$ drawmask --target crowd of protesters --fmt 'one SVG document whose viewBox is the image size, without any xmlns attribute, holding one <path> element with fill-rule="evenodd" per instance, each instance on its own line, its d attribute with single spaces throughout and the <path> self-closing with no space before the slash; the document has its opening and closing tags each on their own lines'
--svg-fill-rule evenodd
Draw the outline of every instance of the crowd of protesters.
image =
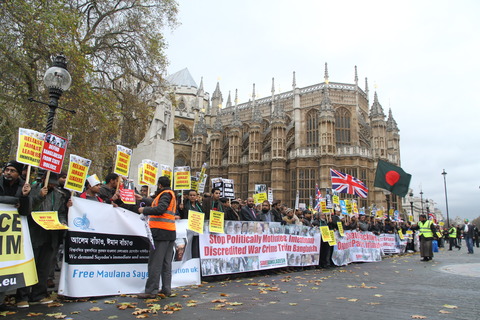
<svg viewBox="0 0 480 320">
<path fill-rule="evenodd" d="M 148 186 L 141 186 L 135 197 L 138 202 L 134 205 L 128 205 L 122 202 L 118 187 L 122 180 L 117 174 L 111 173 L 106 176 L 103 185 L 95 174 L 87 178 L 84 192 L 74 195 L 82 198 L 122 207 L 137 213 L 158 215 L 161 210 L 154 207 L 162 207 L 162 210 L 172 214 L 173 219 L 188 219 L 189 210 L 205 213 L 205 220 L 209 220 L 210 210 L 223 212 L 225 221 L 251 221 L 278 222 L 284 225 L 328 226 L 330 230 L 338 230 L 340 226 L 345 230 L 360 231 L 368 231 L 378 235 L 386 233 L 394 234 L 401 230 L 403 234 L 421 232 L 421 223 L 414 225 L 408 222 L 391 220 L 386 218 L 367 215 L 345 216 L 338 210 L 334 210 L 332 214 L 315 213 L 310 210 L 290 208 L 277 199 L 271 203 L 266 200 L 257 206 L 252 197 L 245 199 L 235 199 L 221 198 L 221 189 L 215 188 L 200 195 L 194 189 L 177 195 L 164 191 L 169 190 L 164 180 L 157 191 L 150 194 Z M 31 304 L 47 304 L 53 301 L 46 290 L 55 286 L 53 279 L 55 271 L 59 271 L 60 264 L 58 255 L 65 235 L 65 230 L 45 230 L 33 221 L 31 211 L 57 211 L 60 223 L 67 224 L 69 208 L 72 204 L 72 192 L 64 188 L 67 173 L 63 171 L 59 174 L 51 173 L 47 182 L 44 174 L 38 173 L 32 183 L 26 183 L 27 166 L 15 161 L 10 161 L 1 167 L 0 188 L 0 203 L 15 205 L 20 215 L 27 216 L 39 283 L 29 287 L 17 289 L 16 296 L 16 306 L 23 309 Z M 450 251 L 454 247 L 460 250 L 462 235 L 466 241 L 468 252 L 473 254 L 473 245 L 479 246 L 479 232 L 477 227 L 473 225 L 466 219 L 464 225 L 453 225 L 449 228 L 442 228 L 437 225 L 431 226 L 433 238 L 438 239 L 440 248 L 444 246 L 444 240 L 448 240 Z M 334 268 L 331 258 L 333 250 L 329 243 L 321 240 L 320 258 L 317 268 Z M 4 304 L 5 292 L 0 292 L 0 312 L 12 308 Z M 414 236 L 408 240 L 407 250 L 415 251 Z M 193 258 L 198 254 L 198 239 L 192 243 Z M 168 203 L 158 203 L 158 199 L 162 195 Z"/>
</svg>

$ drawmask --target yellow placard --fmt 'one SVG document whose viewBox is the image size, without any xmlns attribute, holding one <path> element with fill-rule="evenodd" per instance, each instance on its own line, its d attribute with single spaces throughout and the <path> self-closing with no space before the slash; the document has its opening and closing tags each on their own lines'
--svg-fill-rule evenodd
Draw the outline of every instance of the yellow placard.
<svg viewBox="0 0 480 320">
<path fill-rule="evenodd" d="M 442 221 L 440 221 L 439 224 L 439 226 L 443 227 L 445 223 Z"/>
<path fill-rule="evenodd" d="M 353 213 L 355 214 L 359 214 L 358 207 L 358 205 L 356 201 L 354 202 L 353 203 Z"/>
<path fill-rule="evenodd" d="M 337 244 L 335 237 L 335 234 L 333 230 L 330 230 L 330 236 L 331 240 L 329 241 L 328 242 L 330 246 L 333 246 Z"/>
<path fill-rule="evenodd" d="M 401 240 L 404 240 L 404 236 L 402 231 L 400 228 L 398 231 L 398 234 Z"/>
<path fill-rule="evenodd" d="M 138 185 L 147 185 L 147 184 L 143 179 L 143 166 L 144 165 L 140 164 L 138 166 Z"/>
<path fill-rule="evenodd" d="M 258 193 L 253 195 L 254 200 L 255 204 L 261 204 L 266 200 L 268 200 L 268 196 L 266 192 L 261 192 L 263 193 Z"/>
<path fill-rule="evenodd" d="M 119 145 L 117 145 L 116 161 L 115 162 L 114 173 L 127 177 L 128 175 L 130 164 L 131 157 L 132 153 L 132 150 L 123 146 Z"/>
<path fill-rule="evenodd" d="M 24 238 L 22 235 L 22 227 L 25 227 L 26 227 L 28 231 L 28 226 L 22 226 L 21 218 L 17 210 L 0 210 L 0 225 L 1 229 L 0 238 L 1 239 L 0 244 L 0 260 L 1 262 L 17 260 L 25 260 L 24 245 Z"/>
<path fill-rule="evenodd" d="M 413 235 L 413 231 L 411 230 L 407 230 L 406 233 L 407 234 L 411 235 L 412 233 Z"/>
<path fill-rule="evenodd" d="M 203 229 L 205 217 L 205 214 L 201 212 L 190 210 L 189 209 L 188 216 L 188 229 L 200 234 L 203 234 Z"/>
<path fill-rule="evenodd" d="M 19 128 L 19 136 L 17 152 L 16 160 L 22 163 L 38 167 L 40 162 L 41 153 L 43 148 L 45 134 L 29 129 Z"/>
<path fill-rule="evenodd" d="M 436 232 L 436 234 L 438 238 L 442 238 L 442 234 L 440 232 Z"/>
<path fill-rule="evenodd" d="M 342 222 L 337 222 L 338 229 L 340 236 L 344 237 L 344 231 Z"/>
<path fill-rule="evenodd" d="M 154 185 L 157 183 L 158 163 L 154 161 L 150 160 L 142 160 L 142 178 L 144 182 L 148 185 Z"/>
<path fill-rule="evenodd" d="M 376 217 L 381 218 L 383 217 L 383 210 L 377 210 L 376 213 Z"/>
<path fill-rule="evenodd" d="M 43 228 L 47 230 L 58 230 L 69 229 L 68 226 L 61 224 L 59 220 L 58 219 L 58 212 L 56 211 L 32 211 L 31 215 L 34 221 Z"/>
<path fill-rule="evenodd" d="M 320 202 L 322 213 L 330 213 L 331 211 L 328 207 L 327 209 L 326 202 L 327 201 L 322 201 Z"/>
<path fill-rule="evenodd" d="M 184 167 L 175 167 L 174 170 L 174 190 L 190 190 L 191 188 L 191 180 L 190 167 L 186 166 Z"/>
<path fill-rule="evenodd" d="M 411 215 L 409 216 L 408 217 L 409 222 L 413 222 L 413 216 Z"/>
<path fill-rule="evenodd" d="M 339 205 L 340 203 L 339 196 L 335 195 L 334 196 L 333 194 L 332 199 L 333 204 L 335 204 Z"/>
<path fill-rule="evenodd" d="M 69 167 L 67 172 L 67 176 L 65 184 L 65 188 L 73 191 L 82 192 L 84 187 L 89 168 L 91 161 L 87 159 L 74 155 L 70 155 Z"/>
<path fill-rule="evenodd" d="M 211 210 L 210 211 L 209 232 L 220 233 L 225 233 L 224 230 L 224 213 L 219 211 Z"/>
<path fill-rule="evenodd" d="M 349 215 L 352 214 L 352 201 L 351 201 L 347 199 L 345 199 L 346 208 L 347 212 Z"/>
<path fill-rule="evenodd" d="M 320 228 L 322 239 L 324 242 L 328 242 L 332 240 L 331 237 L 330 231 L 328 227 L 329 226 L 321 226 Z"/>
</svg>

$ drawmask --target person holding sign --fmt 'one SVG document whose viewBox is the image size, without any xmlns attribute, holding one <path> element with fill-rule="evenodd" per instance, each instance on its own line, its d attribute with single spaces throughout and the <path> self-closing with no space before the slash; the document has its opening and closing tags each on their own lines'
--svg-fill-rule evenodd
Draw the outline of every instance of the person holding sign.
<svg viewBox="0 0 480 320">
<path fill-rule="evenodd" d="M 331 248 L 328 241 L 324 241 L 323 236 L 322 236 L 321 240 L 320 251 L 319 266 L 318 264 L 317 268 L 330 268 L 330 254 Z M 316 219 L 312 222 L 312 226 L 324 227 L 328 228 L 328 224 L 326 218 L 326 214 L 324 213 L 318 213 Z"/>
<path fill-rule="evenodd" d="M 30 184 L 25 182 L 20 176 L 23 169 L 24 165 L 16 161 L 10 161 L 4 166 L 0 181 L 0 203 L 8 204 L 16 206 L 19 214 L 26 216 L 31 214 L 31 200 L 29 196 L 31 189 Z M 0 312 L 5 311 L 13 311 L 13 308 L 4 304 L 5 292 L 0 292 Z"/>
<path fill-rule="evenodd" d="M 211 197 L 207 198 L 204 198 L 203 204 L 202 205 L 202 209 L 205 214 L 205 220 L 210 220 L 210 210 L 218 211 L 220 212 L 224 212 L 224 208 L 220 200 L 221 192 L 219 188 L 218 187 L 214 187 L 211 191 Z"/>
<path fill-rule="evenodd" d="M 31 200 L 29 196 L 31 189 L 30 184 L 25 182 L 20 176 L 25 165 L 14 160 L 9 162 L 4 166 L 2 175 L 0 179 L 0 203 L 11 204 L 15 205 L 20 215 L 28 216 L 31 212 Z"/>
<path fill-rule="evenodd" d="M 115 206 L 122 206 L 123 202 L 120 199 L 120 191 L 116 189 L 119 184 L 119 179 L 121 179 L 118 174 L 114 173 L 109 173 L 105 178 L 105 184 L 100 186 L 99 195 L 105 203 L 112 204 Z"/>
<path fill-rule="evenodd" d="M 34 255 L 38 279 L 38 283 L 30 287 L 18 289 L 16 298 L 17 304 L 28 308 L 28 303 L 35 304 L 45 304 L 52 303 L 53 299 L 49 297 L 47 290 L 47 282 L 50 271 L 53 265 L 53 258 L 56 254 L 55 249 L 60 240 L 63 236 L 64 230 L 47 230 L 35 222 L 30 215 L 28 221 L 30 234 Z M 67 225 L 67 214 L 65 204 L 65 197 L 63 193 L 56 188 L 58 184 L 58 174 L 51 173 L 48 182 L 46 182 L 45 175 L 42 179 L 42 183 L 34 186 L 31 197 L 33 201 L 32 206 L 32 211 L 56 211 L 61 224 Z"/>
<path fill-rule="evenodd" d="M 148 277 L 145 288 L 145 292 L 137 295 L 139 299 L 149 299 L 156 298 L 159 288 L 160 276 L 162 280 L 162 288 L 160 292 L 166 296 L 171 295 L 172 262 L 176 237 L 176 227 L 175 223 L 176 201 L 175 193 L 170 188 L 171 183 L 169 177 L 163 176 L 158 179 L 157 190 L 158 194 L 153 202 L 151 207 L 140 207 L 138 211 L 142 214 L 149 216 L 149 224 L 154 242 L 154 246 L 150 245 L 150 252 L 148 264 Z"/>
</svg>

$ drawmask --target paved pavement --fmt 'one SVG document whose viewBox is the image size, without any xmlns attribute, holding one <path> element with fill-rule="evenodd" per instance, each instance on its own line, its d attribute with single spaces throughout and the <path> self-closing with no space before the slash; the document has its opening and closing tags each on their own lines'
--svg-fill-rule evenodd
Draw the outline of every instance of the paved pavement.
<svg viewBox="0 0 480 320">
<path fill-rule="evenodd" d="M 477 252 L 470 256 L 464 247 L 459 251 L 447 251 L 441 248 L 432 262 L 421 262 L 418 254 L 410 254 L 388 257 L 377 263 L 359 263 L 339 268 L 316 270 L 308 270 L 285 273 L 262 274 L 246 278 L 235 277 L 222 281 L 207 280 L 200 286 L 187 287 L 174 290 L 177 296 L 155 301 L 138 300 L 132 296 L 118 297 L 99 297 L 85 301 L 59 301 L 63 305 L 54 307 L 33 306 L 8 316 L 4 319 L 53 319 L 52 314 L 59 313 L 75 320 L 94 319 L 136 319 L 135 308 L 119 309 L 120 304 L 144 309 L 153 308 L 161 308 L 157 314 L 147 313 L 148 319 L 249 319 L 262 318 L 262 320 L 275 319 L 410 319 L 414 318 L 427 319 L 464 319 L 473 320 L 480 319 L 480 250 L 475 248 Z M 32 317 L 26 316 L 30 313 L 42 313 Z M 164 307 L 168 308 L 167 313 L 161 313 Z M 89 311 L 96 307 L 101 311 Z"/>
</svg>

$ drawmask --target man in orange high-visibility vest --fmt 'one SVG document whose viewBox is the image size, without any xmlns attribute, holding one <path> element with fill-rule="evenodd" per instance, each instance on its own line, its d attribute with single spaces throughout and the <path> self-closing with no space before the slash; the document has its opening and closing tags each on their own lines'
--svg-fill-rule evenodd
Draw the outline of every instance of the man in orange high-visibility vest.
<svg viewBox="0 0 480 320">
<path fill-rule="evenodd" d="M 148 265 L 148 277 L 145 288 L 145 293 L 137 294 L 138 298 L 145 299 L 149 299 L 156 298 L 158 293 L 163 294 L 166 296 L 171 296 L 171 287 L 173 250 L 176 237 L 175 215 L 176 209 L 176 198 L 174 193 L 170 187 L 170 178 L 163 176 L 158 179 L 157 188 L 157 196 L 150 207 L 143 207 L 139 208 L 139 212 L 149 216 L 149 225 L 153 238 L 154 246 L 150 245 L 150 251 Z M 159 286 L 160 276 L 162 280 L 162 287 L 159 293 Z"/>
</svg>

